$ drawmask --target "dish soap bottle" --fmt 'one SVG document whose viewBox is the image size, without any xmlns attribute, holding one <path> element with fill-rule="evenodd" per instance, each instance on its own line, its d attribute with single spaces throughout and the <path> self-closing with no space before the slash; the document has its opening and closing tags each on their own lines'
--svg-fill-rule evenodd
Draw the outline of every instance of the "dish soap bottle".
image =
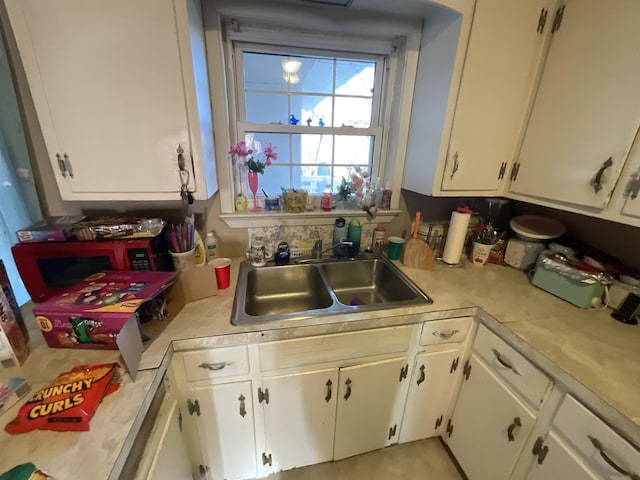
<svg viewBox="0 0 640 480">
<path fill-rule="evenodd" d="M 235 198 L 234 204 L 235 206 L 236 211 L 245 211 L 247 207 L 247 204 L 246 199 L 242 193 L 238 193 Z"/>
<path fill-rule="evenodd" d="M 205 242 L 206 250 L 206 257 L 207 263 L 216 258 L 217 256 L 217 244 L 218 242 L 216 237 L 214 231 L 209 231 L 206 236 Z"/>
</svg>

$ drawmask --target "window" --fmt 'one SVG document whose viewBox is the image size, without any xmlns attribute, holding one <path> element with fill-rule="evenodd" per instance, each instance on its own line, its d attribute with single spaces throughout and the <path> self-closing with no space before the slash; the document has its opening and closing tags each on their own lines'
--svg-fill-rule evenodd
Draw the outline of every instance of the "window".
<svg viewBox="0 0 640 480">
<path fill-rule="evenodd" d="M 382 89 L 386 56 L 359 53 L 293 48 L 253 43 L 235 42 L 233 46 L 235 66 L 237 109 L 237 138 L 244 140 L 257 158 L 261 158 L 261 150 L 268 144 L 275 146 L 279 157 L 267 169 L 260 179 L 260 188 L 269 194 L 277 194 L 281 188 L 302 188 L 311 193 L 322 193 L 328 186 L 335 192 L 343 177 L 349 179 L 351 170 L 356 168 L 377 177 L 380 161 L 382 137 Z M 237 165 L 234 169 L 235 190 L 247 193 L 244 175 Z"/>
</svg>

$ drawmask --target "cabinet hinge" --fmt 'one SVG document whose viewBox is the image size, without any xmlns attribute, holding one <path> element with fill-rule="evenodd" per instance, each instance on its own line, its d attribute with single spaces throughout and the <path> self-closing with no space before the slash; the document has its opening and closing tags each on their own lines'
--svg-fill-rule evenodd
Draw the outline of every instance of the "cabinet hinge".
<svg viewBox="0 0 640 480">
<path fill-rule="evenodd" d="M 468 380 L 470 375 L 472 366 L 471 365 L 468 360 L 465 363 L 463 370 L 463 375 L 466 381 L 467 380 Z"/>
<path fill-rule="evenodd" d="M 408 370 L 408 365 L 406 365 L 400 369 L 399 382 L 403 381 L 402 380 L 407 378 Z"/>
<path fill-rule="evenodd" d="M 537 28 L 537 32 L 539 33 L 543 33 L 546 22 L 548 11 L 547 9 L 543 8 L 542 7 L 538 21 Z"/>
<path fill-rule="evenodd" d="M 272 466 L 272 454 L 267 455 L 266 452 L 263 452 L 262 455 L 262 461 L 263 465 L 267 465 Z"/>
<path fill-rule="evenodd" d="M 443 420 L 443 416 L 442 415 L 437 418 L 435 423 L 434 430 L 437 430 L 442 424 Z"/>
<path fill-rule="evenodd" d="M 265 388 L 264 391 L 260 388 L 258 388 L 258 399 L 259 403 L 265 402 L 265 404 L 269 404 L 269 392 L 268 388 Z"/>
<path fill-rule="evenodd" d="M 456 357 L 452 362 L 450 370 L 450 374 L 451 374 L 456 371 L 459 363 L 459 357 Z"/>
<path fill-rule="evenodd" d="M 193 416 L 194 412 L 199 417 L 201 413 L 200 410 L 199 402 L 196 398 L 195 402 L 188 398 L 187 402 L 187 406 L 189 415 Z"/>
<path fill-rule="evenodd" d="M 565 8 L 565 5 L 562 5 L 556 12 L 554 18 L 552 26 L 551 33 L 554 33 L 559 30 L 562 21 Z"/>
<path fill-rule="evenodd" d="M 207 472 L 209 471 L 209 467 L 206 465 L 199 464 L 199 471 L 201 478 L 207 477 L 206 476 Z"/>
<path fill-rule="evenodd" d="M 640 172 L 636 172 L 631 174 L 624 191 L 624 196 L 633 200 L 633 199 L 637 198 L 638 194 L 640 191 Z"/>
<path fill-rule="evenodd" d="M 453 425 L 451 421 L 451 419 L 449 419 L 447 423 L 446 429 L 446 433 L 449 438 L 451 437 L 453 430 Z"/>
<path fill-rule="evenodd" d="M 506 171 L 507 164 L 506 162 L 502 162 L 499 171 L 498 180 L 500 180 L 504 178 L 504 175 Z"/>
<path fill-rule="evenodd" d="M 184 431 L 183 430 L 183 419 L 180 408 L 179 410 L 178 408 L 178 423 L 180 432 Z"/>
<path fill-rule="evenodd" d="M 395 425 L 389 429 L 389 433 L 388 438 L 389 440 L 395 436 L 397 431 L 397 424 L 393 424 Z"/>
<path fill-rule="evenodd" d="M 539 436 L 536 440 L 533 447 L 532 452 L 533 455 L 537 456 L 537 463 L 542 464 L 549 450 L 548 446 L 544 445 L 543 439 Z"/>
<path fill-rule="evenodd" d="M 510 180 L 512 181 L 516 180 L 518 175 L 520 166 L 520 162 L 515 162 L 517 163 L 513 164 L 510 176 Z"/>
</svg>

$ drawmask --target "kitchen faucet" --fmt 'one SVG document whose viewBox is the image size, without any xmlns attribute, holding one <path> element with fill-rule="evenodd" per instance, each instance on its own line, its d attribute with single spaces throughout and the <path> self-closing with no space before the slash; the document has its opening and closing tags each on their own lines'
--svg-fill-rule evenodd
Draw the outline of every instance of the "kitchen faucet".
<svg viewBox="0 0 640 480">
<path fill-rule="evenodd" d="M 319 239 L 315 241 L 311 256 L 314 259 L 320 259 L 323 254 L 331 250 L 335 247 L 342 247 L 344 248 L 353 246 L 353 242 L 343 240 L 323 250 L 322 245 L 322 241 L 323 240 Z"/>
</svg>

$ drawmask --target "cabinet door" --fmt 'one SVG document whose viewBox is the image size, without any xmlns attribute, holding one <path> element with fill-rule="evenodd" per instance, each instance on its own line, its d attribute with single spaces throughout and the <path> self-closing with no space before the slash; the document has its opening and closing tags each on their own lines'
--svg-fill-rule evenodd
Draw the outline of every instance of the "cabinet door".
<svg viewBox="0 0 640 480">
<path fill-rule="evenodd" d="M 144 473 L 139 471 L 135 479 L 160 480 L 171 480 L 181 478 L 189 478 L 191 474 L 191 468 L 185 442 L 182 436 L 180 413 L 175 399 L 170 399 L 167 404 L 166 416 L 162 415 L 158 417 L 158 424 L 155 433 L 158 437 L 152 444 L 154 449 L 148 471 Z"/>
<path fill-rule="evenodd" d="M 181 144 L 186 151 L 186 166 L 193 187 L 194 175 L 189 157 L 190 144 L 180 46 L 173 0 L 117 0 L 106 2 L 91 0 L 58 0 L 54 2 L 42 2 L 38 0 L 8 0 L 7 5 L 52 165 L 63 199 L 89 199 L 86 194 L 143 193 L 157 194 L 173 192 L 178 200 L 180 188 L 176 148 Z M 68 155 L 68 174 L 63 177 L 56 155 Z"/>
<path fill-rule="evenodd" d="M 268 389 L 269 401 L 262 404 L 265 424 L 267 454 L 271 454 L 273 471 L 285 470 L 332 460 L 336 407 L 336 393 L 338 385 L 338 370 L 334 368 L 297 374 L 263 378 L 263 388 Z"/>
<path fill-rule="evenodd" d="M 445 439 L 458 462 L 470 480 L 481 479 L 499 480 L 508 478 L 530 434 L 535 422 L 535 416 L 498 378 L 481 360 L 472 355 L 469 364 L 470 369 L 468 378 L 463 383 Z"/>
<path fill-rule="evenodd" d="M 510 187 L 511 192 L 594 209 L 603 209 L 607 204 L 630 149 L 640 121 L 640 64 L 637 60 L 637 46 L 640 28 L 640 3 L 635 0 L 565 0 L 561 24 L 553 36 L 519 157 L 519 169 L 517 177 Z M 592 182 L 601 169 L 600 183 L 602 188 L 598 191 Z M 609 157 L 612 165 L 603 170 Z"/>
<path fill-rule="evenodd" d="M 191 395 L 193 402 L 198 402 L 200 414 L 197 419 L 196 423 L 206 467 L 208 468 L 208 479 L 236 479 L 255 478 L 257 473 L 254 422 L 251 381 L 244 381 L 220 385 L 192 388 Z"/>
<path fill-rule="evenodd" d="M 553 0 L 530 0 L 514 2 L 509 0 L 477 0 L 451 133 L 446 164 L 441 187 L 443 191 L 498 191 L 503 183 L 503 178 L 508 178 L 507 168 L 515 157 L 518 139 L 525 120 L 525 115 L 541 60 L 546 38 L 551 28 L 551 15 L 547 14 L 546 26 L 538 28 L 540 16 L 549 10 Z"/>
<path fill-rule="evenodd" d="M 400 424 L 406 392 L 407 379 L 400 374 L 408 369 L 405 356 L 373 363 L 340 369 L 334 453 L 334 459 L 337 460 L 384 447 L 397 441 L 397 435 Z"/>
<path fill-rule="evenodd" d="M 552 430 L 544 442 L 543 447 L 548 449 L 541 463 L 536 462 L 531 468 L 525 480 L 596 480 L 600 477 L 596 475 L 585 466 L 576 454 L 566 445 L 562 441 Z"/>
<path fill-rule="evenodd" d="M 423 353 L 416 356 L 400 434 L 400 443 L 409 442 L 441 434 L 446 422 L 445 418 L 450 405 L 452 392 L 462 367 L 459 363 L 459 349 L 440 352 Z"/>
</svg>

